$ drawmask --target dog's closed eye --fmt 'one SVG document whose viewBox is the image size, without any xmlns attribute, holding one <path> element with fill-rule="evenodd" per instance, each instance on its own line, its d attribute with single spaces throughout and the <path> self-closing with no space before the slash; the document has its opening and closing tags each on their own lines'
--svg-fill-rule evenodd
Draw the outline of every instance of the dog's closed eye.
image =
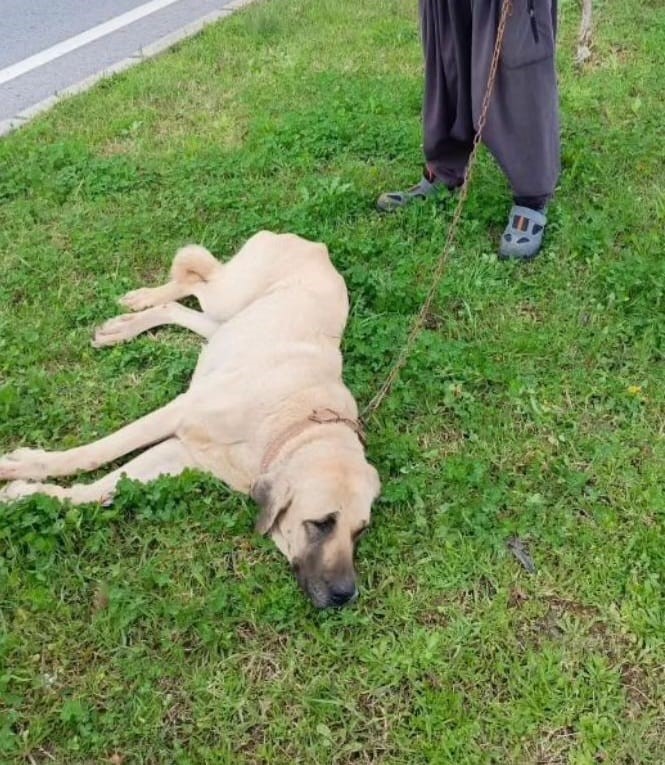
<svg viewBox="0 0 665 765">
<path fill-rule="evenodd" d="M 309 536 L 313 541 L 325 538 L 333 532 L 336 524 L 336 514 L 333 513 L 322 519 L 312 520 L 305 521 L 305 527 Z"/>
</svg>

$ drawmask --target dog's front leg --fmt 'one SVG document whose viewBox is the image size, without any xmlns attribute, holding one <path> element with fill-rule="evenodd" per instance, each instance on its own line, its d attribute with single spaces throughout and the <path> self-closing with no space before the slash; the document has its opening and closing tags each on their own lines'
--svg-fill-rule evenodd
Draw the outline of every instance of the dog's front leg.
<svg viewBox="0 0 665 765">
<path fill-rule="evenodd" d="M 185 405 L 186 394 L 179 397 L 164 407 L 141 418 L 110 435 L 91 444 L 63 451 L 50 452 L 39 449 L 19 449 L 0 458 L 0 481 L 23 479 L 41 480 L 49 476 L 55 477 L 90 471 L 139 449 L 162 441 L 174 435 L 180 424 Z"/>
<path fill-rule="evenodd" d="M 186 468 L 197 466 L 186 448 L 178 438 L 172 438 L 151 448 L 125 465 L 100 479 L 89 484 L 78 484 L 68 487 L 51 484 L 19 480 L 11 482 L 0 491 L 0 503 L 13 501 L 35 494 L 43 494 L 77 504 L 98 502 L 103 504 L 110 502 L 120 478 L 125 477 L 145 483 L 162 475 L 180 475 Z"/>
</svg>

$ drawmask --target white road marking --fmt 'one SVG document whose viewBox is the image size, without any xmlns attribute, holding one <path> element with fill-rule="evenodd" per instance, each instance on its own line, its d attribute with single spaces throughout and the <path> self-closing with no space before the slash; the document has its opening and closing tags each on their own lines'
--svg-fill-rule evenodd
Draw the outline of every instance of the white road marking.
<svg viewBox="0 0 665 765">
<path fill-rule="evenodd" d="M 172 32 L 148 45 L 144 46 L 133 54 L 88 77 L 61 90 L 56 94 L 26 108 L 9 119 L 0 120 L 0 137 L 5 135 L 21 127 L 40 114 L 50 109 L 59 102 L 71 96 L 84 92 L 106 77 L 122 72 L 131 67 L 166 50 L 178 42 L 195 34 L 213 22 L 230 15 L 237 10 L 249 4 L 255 0 L 233 0 L 231 3 Z"/>
<path fill-rule="evenodd" d="M 0 85 L 18 77 L 70 52 L 75 50 L 172 4 L 179 0 L 152 0 L 129 11 L 37 53 L 25 59 L 0 70 Z"/>
</svg>

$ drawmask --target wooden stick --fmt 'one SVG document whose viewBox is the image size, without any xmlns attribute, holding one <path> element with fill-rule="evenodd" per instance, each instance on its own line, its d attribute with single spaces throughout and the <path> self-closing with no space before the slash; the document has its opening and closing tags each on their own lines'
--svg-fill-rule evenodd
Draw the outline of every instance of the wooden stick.
<svg viewBox="0 0 665 765">
<path fill-rule="evenodd" d="M 576 63 L 580 65 L 584 64 L 591 56 L 591 52 L 590 47 L 591 43 L 593 19 L 592 14 L 592 0 L 583 0 L 582 9 L 582 18 L 580 26 L 576 59 Z"/>
</svg>

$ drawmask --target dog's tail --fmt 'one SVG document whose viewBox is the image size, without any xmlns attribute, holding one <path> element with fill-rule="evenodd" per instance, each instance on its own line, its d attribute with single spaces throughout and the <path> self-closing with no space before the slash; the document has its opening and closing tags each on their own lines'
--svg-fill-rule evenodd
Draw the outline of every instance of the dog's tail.
<svg viewBox="0 0 665 765">
<path fill-rule="evenodd" d="M 174 258 L 171 269 L 171 277 L 174 282 L 191 284 L 203 281 L 208 281 L 223 269 L 222 264 L 204 247 L 192 244 L 179 249 Z"/>
</svg>

